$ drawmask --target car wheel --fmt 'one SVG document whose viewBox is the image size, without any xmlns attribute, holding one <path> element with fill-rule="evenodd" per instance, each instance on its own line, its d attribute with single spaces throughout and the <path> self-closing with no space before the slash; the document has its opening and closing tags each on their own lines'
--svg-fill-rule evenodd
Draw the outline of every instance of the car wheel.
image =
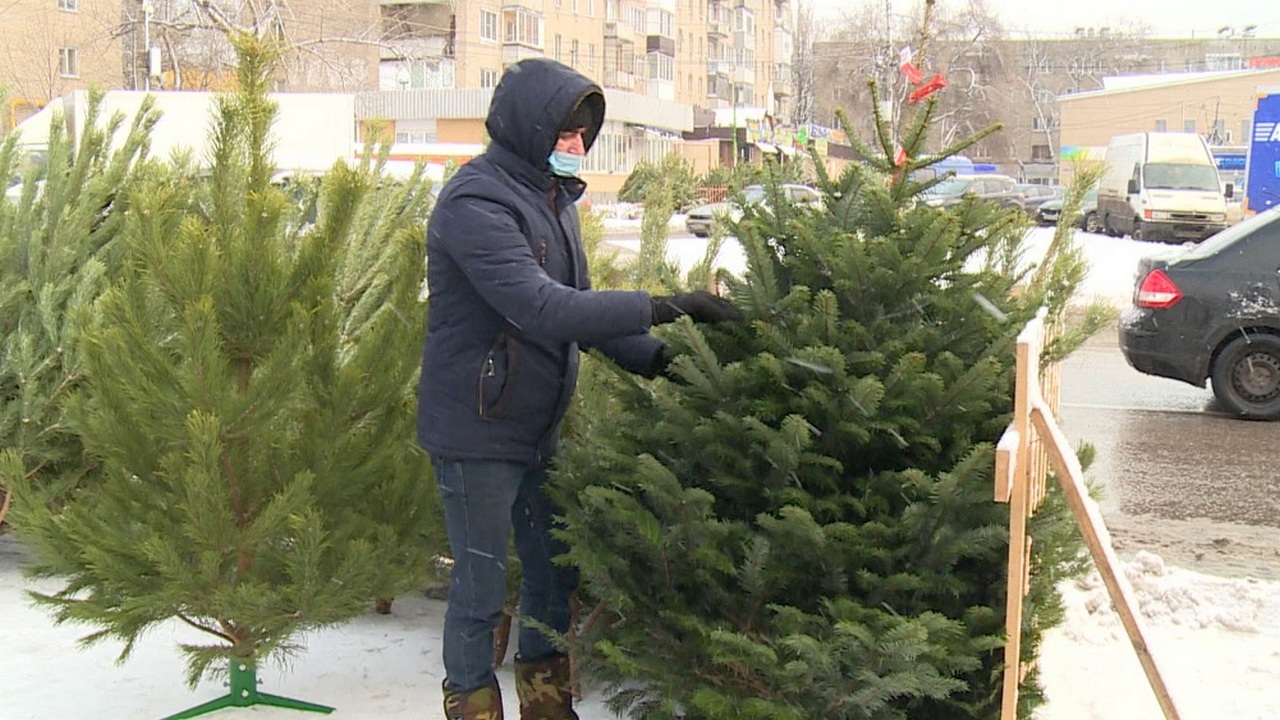
<svg viewBox="0 0 1280 720">
<path fill-rule="evenodd" d="M 1143 224 L 1140 220 L 1135 220 L 1130 235 L 1131 238 L 1136 241 L 1145 241 Z"/>
<path fill-rule="evenodd" d="M 1280 418 L 1280 337 L 1267 334 L 1254 334 L 1233 339 L 1218 355 L 1211 370 L 1212 389 L 1219 402 L 1231 413 L 1246 419 L 1268 420 Z"/>
<path fill-rule="evenodd" d="M 1102 232 L 1101 224 L 1096 212 L 1089 212 L 1085 217 L 1083 225 L 1086 232 L 1096 234 Z"/>
</svg>

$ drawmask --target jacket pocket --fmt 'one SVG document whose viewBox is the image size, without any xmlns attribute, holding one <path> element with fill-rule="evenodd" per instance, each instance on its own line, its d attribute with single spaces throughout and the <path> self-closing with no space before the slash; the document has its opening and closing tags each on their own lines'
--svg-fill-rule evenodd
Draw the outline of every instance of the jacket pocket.
<svg viewBox="0 0 1280 720">
<path fill-rule="evenodd" d="M 478 413 L 481 418 L 501 418 L 506 416 L 507 405 L 513 393 L 516 373 L 515 356 L 516 344 L 510 341 L 506 333 L 500 333 L 481 363 L 478 380 L 477 391 Z"/>
</svg>

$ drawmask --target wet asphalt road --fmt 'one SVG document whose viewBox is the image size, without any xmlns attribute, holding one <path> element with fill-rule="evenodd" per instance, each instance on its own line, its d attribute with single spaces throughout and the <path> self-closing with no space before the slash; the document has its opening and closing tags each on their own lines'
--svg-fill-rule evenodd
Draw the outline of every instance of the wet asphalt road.
<svg viewBox="0 0 1280 720">
<path fill-rule="evenodd" d="M 1128 366 L 1118 348 L 1114 329 L 1102 332 L 1065 361 L 1062 366 L 1060 426 L 1073 443 L 1089 442 L 1098 449 L 1096 462 L 1086 473 L 1104 484 L 1107 494 L 1099 501 L 1104 515 L 1143 515 L 1174 520 L 1201 518 L 1221 522 L 1280 528 L 1280 422 L 1254 422 L 1238 420 L 1224 414 L 1216 403 L 1211 390 L 1142 374 Z"/>
</svg>

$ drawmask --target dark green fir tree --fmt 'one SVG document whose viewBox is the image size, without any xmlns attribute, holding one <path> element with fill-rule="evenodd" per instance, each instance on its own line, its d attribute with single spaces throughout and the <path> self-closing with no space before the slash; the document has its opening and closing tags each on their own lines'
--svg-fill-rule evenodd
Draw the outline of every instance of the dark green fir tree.
<svg viewBox="0 0 1280 720">
<path fill-rule="evenodd" d="M 144 173 L 148 133 L 158 117 L 148 99 L 127 128 L 119 115 L 104 122 L 100 115 L 102 93 L 90 92 L 85 124 L 74 139 L 60 114 L 52 120 L 48 145 L 40 157 L 24 149 L 20 132 L 10 133 L 0 144 L 0 181 L 7 189 L 13 181 L 14 195 L 0 200 L 0 451 L 11 457 L 6 466 L 40 486 L 54 499 L 84 483 L 90 467 L 78 439 L 63 419 L 62 403 L 78 386 L 84 372 L 74 340 L 77 332 L 75 309 L 93 301 L 119 266 L 122 246 L 118 240 L 131 193 Z M 0 470 L 0 521 L 5 517 L 10 479 Z"/>
<path fill-rule="evenodd" d="M 227 705 L 273 704 L 325 709 L 259 692 L 255 668 L 299 649 L 300 633 L 346 620 L 422 581 L 435 491 L 422 455 L 413 444 L 414 392 L 424 305 L 419 296 L 423 269 L 422 232 L 430 194 L 421 172 L 394 184 L 381 177 L 376 161 L 350 167 L 339 161 L 311 191 L 274 185 L 270 149 L 274 105 L 267 96 L 275 55 L 272 46 L 238 36 L 239 90 L 218 100 L 208 173 L 155 170 L 130 195 L 131 210 L 121 231 L 127 252 L 119 278 L 81 317 L 82 386 L 67 405 L 68 421 L 100 468 L 95 491 L 75 494 L 65 506 L 51 506 L 32 483 L 15 484 L 15 518 L 23 539 L 36 548 L 35 576 L 66 579 L 62 591 L 34 595 L 62 621 L 97 626 L 83 641 L 120 640 L 124 660 L 145 632 L 160 623 L 178 619 L 208 639 L 183 645 L 192 686 L 207 674 L 229 671 L 232 694 L 180 714 L 182 718 Z"/>
<path fill-rule="evenodd" d="M 774 184 L 772 208 L 750 209 L 733 230 L 749 258 L 745 278 L 726 281 L 745 321 L 710 327 L 681 321 L 662 330 L 674 358 L 666 378 L 649 383 L 617 372 L 608 418 L 576 417 L 578 434 L 564 449 L 555 491 L 564 508 L 570 560 L 582 567 L 586 605 L 576 644 L 586 676 L 604 683 L 613 708 L 634 718 L 705 720 L 961 719 L 999 717 L 1009 508 L 993 501 L 994 444 L 1011 418 L 1015 337 L 1042 306 L 1059 318 L 1084 270 L 1078 253 L 1064 242 L 1036 269 L 1019 259 L 1027 223 L 1022 212 L 972 200 L 946 210 L 923 202 L 931 181 L 916 181 L 915 172 L 978 141 L 981 136 L 928 153 L 932 99 L 910 106 L 898 137 L 883 116 L 874 147 L 857 143 L 865 160 L 830 178 L 815 159 L 826 201 L 823 209 L 788 208 Z M 1080 542 L 1062 498 L 1055 492 L 1035 519 L 1036 552 L 1024 647 L 1030 659 L 1044 629 L 1061 618 L 1055 582 L 1079 568 Z M 1026 718 L 1040 699 L 1033 672 L 1025 681 L 1020 712 Z M 1101 321 L 1089 312 L 1082 334 Z"/>
</svg>

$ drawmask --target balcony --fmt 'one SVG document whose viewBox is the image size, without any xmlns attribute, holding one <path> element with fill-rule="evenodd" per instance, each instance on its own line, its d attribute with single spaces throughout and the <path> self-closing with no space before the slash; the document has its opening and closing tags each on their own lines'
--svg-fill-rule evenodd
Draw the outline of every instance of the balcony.
<svg viewBox="0 0 1280 720">
<path fill-rule="evenodd" d="M 520 8 L 526 9 L 534 12 L 540 15 L 545 13 L 545 0 L 505 0 L 502 4 L 504 10 Z"/>
<path fill-rule="evenodd" d="M 775 77 L 773 84 L 774 95 L 780 97 L 788 97 L 794 95 L 793 86 L 793 82 L 789 74 L 783 78 Z"/>
<path fill-rule="evenodd" d="M 674 56 L 676 53 L 676 41 L 672 38 L 660 35 L 648 35 L 646 45 L 646 53 L 660 53 L 665 55 Z"/>
<path fill-rule="evenodd" d="M 712 60 L 707 62 L 707 72 L 709 77 L 718 76 L 727 79 L 731 73 L 732 67 L 732 63 L 726 60 Z"/>
<path fill-rule="evenodd" d="M 756 41 L 754 32 L 742 31 L 734 31 L 734 42 L 738 48 L 756 50 Z"/>
<path fill-rule="evenodd" d="M 606 70 L 604 77 L 604 86 L 608 88 L 613 88 L 628 91 L 635 91 L 639 84 L 638 78 L 636 74 L 619 70 Z"/>
<path fill-rule="evenodd" d="M 631 42 L 643 37 L 643 34 L 638 31 L 631 25 L 625 22 L 618 20 L 607 21 L 604 26 L 604 36 L 606 40 L 617 40 Z"/>
<path fill-rule="evenodd" d="M 518 43 L 504 43 L 502 47 L 502 61 L 504 66 L 512 64 L 528 58 L 541 58 L 546 56 L 543 50 Z"/>
<path fill-rule="evenodd" d="M 724 106 L 710 101 L 723 101 L 724 105 L 732 101 L 732 85 L 726 76 L 722 75 L 709 74 L 707 78 L 707 98 L 711 106 Z"/>
<path fill-rule="evenodd" d="M 737 84 L 741 84 L 754 85 L 756 80 L 756 74 L 753 67 L 745 66 L 734 66 L 730 74 L 730 79 Z"/>
</svg>

